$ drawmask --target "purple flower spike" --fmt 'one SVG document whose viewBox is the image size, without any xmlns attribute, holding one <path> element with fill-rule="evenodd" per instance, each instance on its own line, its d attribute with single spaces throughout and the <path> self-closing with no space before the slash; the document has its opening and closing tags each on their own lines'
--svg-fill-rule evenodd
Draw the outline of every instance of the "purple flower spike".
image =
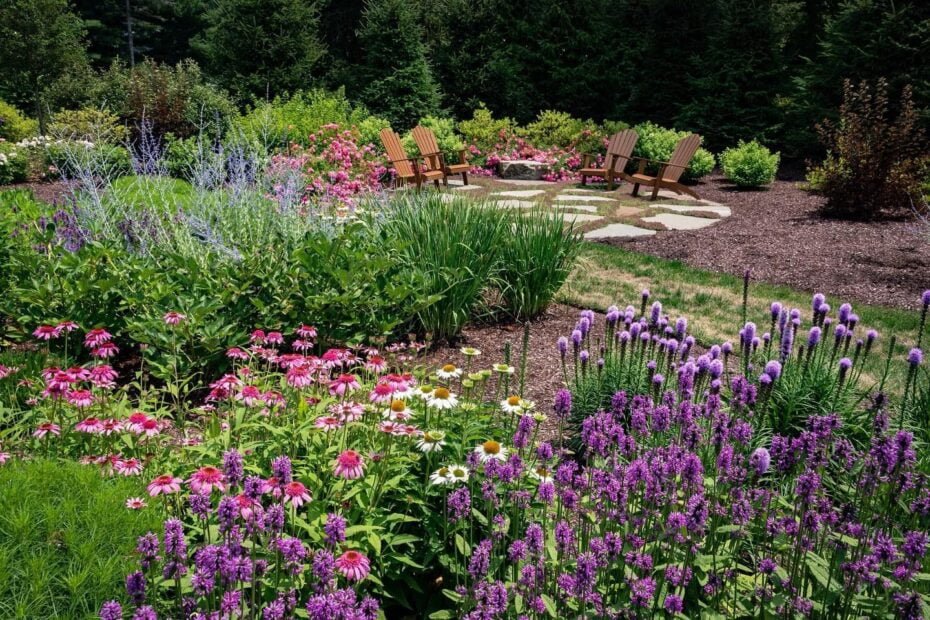
<svg viewBox="0 0 930 620">
<path fill-rule="evenodd" d="M 852 361 L 848 358 L 842 358 L 839 363 L 840 370 L 845 373 L 847 371 L 852 367 Z"/>
<path fill-rule="evenodd" d="M 919 348 L 916 347 L 911 349 L 908 355 L 908 362 L 912 367 L 916 367 L 922 364 L 923 358 L 923 351 Z"/>
<path fill-rule="evenodd" d="M 764 447 L 758 447 L 752 454 L 750 458 L 750 464 L 757 475 L 763 475 L 768 471 L 771 461 L 771 457 L 769 451 Z"/>
<path fill-rule="evenodd" d="M 773 381 L 778 379 L 780 377 L 782 370 L 782 365 L 778 361 L 772 360 L 765 365 L 764 373 L 770 377 Z"/>
<path fill-rule="evenodd" d="M 922 293 L 922 303 L 925 308 L 926 308 L 930 307 L 930 289 L 927 290 Z"/>
<path fill-rule="evenodd" d="M 820 342 L 821 334 L 821 329 L 815 326 L 810 329 L 808 337 L 808 348 L 810 349 L 816 346 Z"/>
<path fill-rule="evenodd" d="M 568 347 L 568 339 L 563 336 L 558 339 L 557 343 L 557 347 L 560 355 L 564 356 L 566 354 Z"/>
<path fill-rule="evenodd" d="M 777 321 L 782 311 L 782 304 L 778 302 L 772 302 L 770 309 L 772 320 Z"/>
<path fill-rule="evenodd" d="M 817 293 L 813 296 L 812 303 L 812 309 L 814 313 L 819 313 L 822 306 L 825 302 L 825 297 L 822 293 Z"/>
</svg>

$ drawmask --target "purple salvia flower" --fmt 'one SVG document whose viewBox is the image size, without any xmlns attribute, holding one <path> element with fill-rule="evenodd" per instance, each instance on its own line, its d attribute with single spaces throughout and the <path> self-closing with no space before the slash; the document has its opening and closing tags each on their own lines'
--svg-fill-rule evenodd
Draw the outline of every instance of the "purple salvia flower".
<svg viewBox="0 0 930 620">
<path fill-rule="evenodd" d="M 121 605 L 116 601 L 110 601 L 105 603 L 104 603 L 100 610 L 99 616 L 100 620 L 123 620 L 123 613 Z"/>
<path fill-rule="evenodd" d="M 759 447 L 754 451 L 750 457 L 750 465 L 758 476 L 764 475 L 769 469 L 771 461 L 769 450 L 763 447 Z"/>
<path fill-rule="evenodd" d="M 342 516 L 335 513 L 331 513 L 327 515 L 327 519 L 323 529 L 325 534 L 325 543 L 329 546 L 334 547 L 345 540 L 346 521 Z"/>
<path fill-rule="evenodd" d="M 235 449 L 231 449 L 223 454 L 223 462 L 222 467 L 224 475 L 231 486 L 235 487 L 242 481 L 244 472 L 242 455 Z"/>
<path fill-rule="evenodd" d="M 136 571 L 126 576 L 126 586 L 127 594 L 136 605 L 140 605 L 145 600 L 146 582 L 144 575 L 141 571 Z"/>
<path fill-rule="evenodd" d="M 272 474 L 280 485 L 285 485 L 291 482 L 292 478 L 292 465 L 290 459 L 286 456 L 279 456 L 272 461 Z"/>
</svg>

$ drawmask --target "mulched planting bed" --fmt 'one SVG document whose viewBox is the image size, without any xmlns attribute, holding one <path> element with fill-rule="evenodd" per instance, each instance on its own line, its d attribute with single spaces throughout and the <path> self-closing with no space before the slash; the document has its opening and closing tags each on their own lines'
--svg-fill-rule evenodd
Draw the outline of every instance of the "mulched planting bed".
<svg viewBox="0 0 930 620">
<path fill-rule="evenodd" d="M 854 222 L 826 219 L 819 216 L 817 210 L 823 199 L 797 188 L 800 176 L 778 180 L 766 191 L 738 191 L 720 175 L 712 175 L 696 188 L 702 197 L 731 207 L 732 216 L 702 230 L 659 232 L 656 236 L 631 239 L 609 239 L 606 243 L 665 258 L 680 260 L 688 265 L 741 276 L 748 267 L 755 279 L 808 291 L 820 291 L 846 300 L 897 307 L 911 308 L 930 283 L 930 232 L 916 217 L 872 222 Z"/>
</svg>

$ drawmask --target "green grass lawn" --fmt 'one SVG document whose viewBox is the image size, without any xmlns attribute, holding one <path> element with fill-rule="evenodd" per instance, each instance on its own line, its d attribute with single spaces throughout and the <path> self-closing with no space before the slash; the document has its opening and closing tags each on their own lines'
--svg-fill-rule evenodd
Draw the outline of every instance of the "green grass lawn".
<svg viewBox="0 0 930 620">
<path fill-rule="evenodd" d="M 727 340 L 736 341 L 741 324 L 743 278 L 690 267 L 680 262 L 650 256 L 611 246 L 586 243 L 574 272 L 558 294 L 557 300 L 574 306 L 603 310 L 613 303 L 621 307 L 631 304 L 639 309 L 641 290 L 649 288 L 653 299 L 661 301 L 666 312 L 673 317 L 688 317 L 690 330 L 701 343 L 707 345 Z M 855 330 L 862 335 L 871 327 L 879 332 L 878 350 L 871 355 L 863 381 L 876 380 L 881 376 L 888 344 L 892 335 L 897 337 L 895 354 L 900 364 L 916 341 L 919 322 L 919 310 L 915 299 L 915 311 L 860 304 L 853 305 L 862 325 Z M 805 334 L 809 325 L 811 296 L 815 291 L 800 291 L 788 287 L 751 282 L 748 303 L 748 319 L 756 323 L 760 333 L 770 330 L 769 306 L 773 300 L 801 310 L 803 323 L 800 334 Z M 844 300 L 828 297 L 828 302 L 835 311 Z M 889 388 L 895 392 L 903 386 L 890 383 Z M 892 377 L 903 378 L 903 373 L 892 373 Z"/>
</svg>

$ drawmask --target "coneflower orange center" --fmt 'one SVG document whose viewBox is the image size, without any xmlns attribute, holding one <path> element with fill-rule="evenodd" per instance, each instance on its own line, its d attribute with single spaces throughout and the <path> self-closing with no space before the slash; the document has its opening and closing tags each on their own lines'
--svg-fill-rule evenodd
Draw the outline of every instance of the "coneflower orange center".
<svg viewBox="0 0 930 620">
<path fill-rule="evenodd" d="M 448 399 L 450 396 L 450 392 L 447 388 L 440 387 L 435 390 L 434 395 L 436 398 L 443 399 Z"/>
<path fill-rule="evenodd" d="M 403 411 L 407 408 L 404 402 L 400 400 L 393 400 L 391 406 L 391 411 L 398 412 Z"/>
<path fill-rule="evenodd" d="M 520 404 L 520 400 L 521 400 L 519 396 L 512 396 L 507 399 L 508 404 L 511 406 L 516 406 Z"/>
<path fill-rule="evenodd" d="M 442 367 L 442 371 L 449 373 L 449 372 L 453 372 L 457 369 L 456 368 L 454 364 L 447 364 Z"/>
<path fill-rule="evenodd" d="M 492 440 L 483 443 L 483 450 L 488 454 L 496 454 L 500 453 L 501 446 L 500 443 Z"/>
</svg>

